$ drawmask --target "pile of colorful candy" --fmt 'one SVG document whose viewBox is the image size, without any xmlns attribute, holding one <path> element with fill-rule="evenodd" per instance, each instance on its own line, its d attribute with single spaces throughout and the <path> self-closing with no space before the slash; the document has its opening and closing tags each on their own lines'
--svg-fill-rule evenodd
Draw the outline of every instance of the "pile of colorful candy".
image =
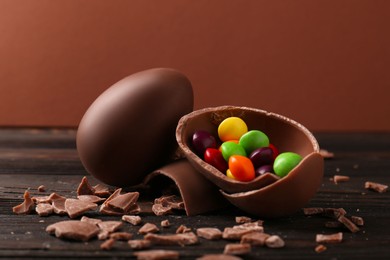
<svg viewBox="0 0 390 260">
<path fill-rule="evenodd" d="M 208 163 L 227 175 L 229 177 L 236 180 L 245 182 L 253 180 L 257 176 L 267 173 L 267 172 L 274 173 L 280 177 L 286 176 L 302 159 L 300 155 L 293 152 L 287 152 L 279 153 L 276 147 L 270 143 L 268 136 L 259 130 L 249 130 L 246 124 L 240 117 L 229 117 L 222 121 L 218 127 L 218 135 L 220 142 L 209 132 L 202 130 L 197 131 L 193 134 L 192 143 L 193 148 L 198 156 Z"/>
</svg>

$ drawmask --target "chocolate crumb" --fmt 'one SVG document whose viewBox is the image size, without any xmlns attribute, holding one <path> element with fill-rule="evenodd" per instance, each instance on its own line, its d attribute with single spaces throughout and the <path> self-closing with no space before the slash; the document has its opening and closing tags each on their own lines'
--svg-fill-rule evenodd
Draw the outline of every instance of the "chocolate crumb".
<svg viewBox="0 0 390 260">
<path fill-rule="evenodd" d="M 270 248 L 280 248 L 285 246 L 285 244 L 284 240 L 280 237 L 276 235 L 272 235 L 265 239 L 265 245 Z"/>
<path fill-rule="evenodd" d="M 159 231 L 159 229 L 155 224 L 151 223 L 147 223 L 145 224 L 139 229 L 138 233 L 140 234 L 155 233 Z"/>
<path fill-rule="evenodd" d="M 191 228 L 189 228 L 184 225 L 180 225 L 176 230 L 176 234 L 182 233 L 191 232 Z"/>
<path fill-rule="evenodd" d="M 252 245 L 253 246 L 262 246 L 265 244 L 265 240 L 270 237 L 270 235 L 266 233 L 258 232 L 252 232 L 242 236 L 241 239 L 240 243 L 247 243 Z"/>
<path fill-rule="evenodd" d="M 153 204 L 152 209 L 152 210 L 156 216 L 160 216 L 172 214 L 173 212 L 171 207 L 169 206 L 164 206 L 161 204 Z"/>
<path fill-rule="evenodd" d="M 162 225 L 160 226 L 166 228 L 171 226 L 171 224 L 168 219 L 164 219 L 166 220 L 162 220 L 160 225 Z"/>
<path fill-rule="evenodd" d="M 251 245 L 249 244 L 226 244 L 224 250 L 224 254 L 236 255 L 240 255 L 247 254 L 251 252 Z"/>
<path fill-rule="evenodd" d="M 151 241 L 153 244 L 160 245 L 181 245 L 179 246 L 198 244 L 199 242 L 197 236 L 192 232 L 189 232 L 185 233 L 169 235 L 160 235 L 149 233 L 144 236 L 144 239 Z"/>
<path fill-rule="evenodd" d="M 100 247 L 101 249 L 106 250 L 111 250 L 115 242 L 115 239 L 111 238 L 106 240 L 100 245 Z"/>
<path fill-rule="evenodd" d="M 138 260 L 148 260 L 167 259 L 179 259 L 179 254 L 177 251 L 169 250 L 149 250 L 145 251 L 139 251 L 134 253 L 134 256 L 136 256 Z"/>
<path fill-rule="evenodd" d="M 333 180 L 334 183 L 337 184 L 341 182 L 346 182 L 350 180 L 350 177 L 349 176 L 341 175 L 334 175 Z"/>
<path fill-rule="evenodd" d="M 77 195 L 95 195 L 94 188 L 90 185 L 86 176 L 84 176 L 81 181 L 77 189 Z"/>
<path fill-rule="evenodd" d="M 366 182 L 365 183 L 365 188 L 368 189 L 381 193 L 383 193 L 387 191 L 388 187 L 389 186 L 382 184 L 368 181 Z"/>
<path fill-rule="evenodd" d="M 38 192 L 45 192 L 46 191 L 46 187 L 43 185 L 41 185 L 37 188 Z"/>
<path fill-rule="evenodd" d="M 263 232 L 264 230 L 263 226 L 262 225 L 261 226 L 262 222 L 257 221 L 255 222 L 251 222 L 238 225 L 233 226 L 233 229 L 242 229 L 254 231 Z"/>
<path fill-rule="evenodd" d="M 26 190 L 23 195 L 24 201 L 20 204 L 16 206 L 13 207 L 13 212 L 16 214 L 29 214 L 34 208 L 34 202 L 30 197 L 30 193 Z"/>
<path fill-rule="evenodd" d="M 351 221 L 358 226 L 364 226 L 364 219 L 361 217 L 355 216 L 351 216 Z"/>
<path fill-rule="evenodd" d="M 327 248 L 327 247 L 321 244 L 317 245 L 315 248 L 315 252 L 320 253 L 326 250 Z"/>
<path fill-rule="evenodd" d="M 352 232 L 355 233 L 359 231 L 359 228 L 349 219 L 343 215 L 339 217 L 338 220 L 341 223 Z"/>
<path fill-rule="evenodd" d="M 217 228 L 211 228 L 204 227 L 206 228 L 199 228 L 196 230 L 197 234 L 197 236 L 210 240 L 217 240 L 222 238 L 222 231 Z"/>
<path fill-rule="evenodd" d="M 318 234 L 316 236 L 316 242 L 319 243 L 339 243 L 341 242 L 343 238 L 343 233 L 341 232 L 337 232 L 339 233 L 329 234 L 330 235 Z"/>
<path fill-rule="evenodd" d="M 226 227 L 223 232 L 222 234 L 222 238 L 224 239 L 231 240 L 241 240 L 242 236 L 251 232 L 255 232 L 253 230 L 247 229 L 234 228 Z"/>
<path fill-rule="evenodd" d="M 143 249 L 150 248 L 152 244 L 151 241 L 143 239 L 140 239 L 136 240 L 129 240 L 128 242 L 128 246 L 129 244 L 130 248 L 138 250 Z"/>
<path fill-rule="evenodd" d="M 154 204 L 160 204 L 164 206 L 168 206 L 172 208 L 172 209 L 185 210 L 184 203 L 181 197 L 174 195 L 170 195 L 168 196 L 163 196 L 159 198 L 155 199 Z"/>
<path fill-rule="evenodd" d="M 140 216 L 128 215 L 123 215 L 122 218 L 122 220 L 127 222 L 135 226 L 141 224 L 142 220 Z"/>
</svg>

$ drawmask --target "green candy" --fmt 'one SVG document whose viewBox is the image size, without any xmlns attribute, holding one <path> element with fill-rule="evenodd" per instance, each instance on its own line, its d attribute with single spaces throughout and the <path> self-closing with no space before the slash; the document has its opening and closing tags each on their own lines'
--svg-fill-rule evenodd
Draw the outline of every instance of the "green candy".
<svg viewBox="0 0 390 260">
<path fill-rule="evenodd" d="M 291 170 L 299 164 L 303 157 L 298 154 L 291 152 L 285 152 L 280 154 L 275 158 L 275 160 L 273 166 L 274 171 L 277 176 L 282 177 L 286 176 Z"/>
<path fill-rule="evenodd" d="M 230 156 L 235 155 L 239 155 L 246 156 L 246 153 L 244 148 L 240 145 L 234 142 L 228 141 L 221 144 L 221 151 L 224 159 L 227 161 L 229 160 Z"/>
<path fill-rule="evenodd" d="M 242 135 L 239 141 L 239 143 L 245 150 L 247 154 L 249 154 L 256 149 L 262 147 L 268 147 L 269 145 L 269 139 L 266 134 L 258 130 L 252 130 Z"/>
</svg>

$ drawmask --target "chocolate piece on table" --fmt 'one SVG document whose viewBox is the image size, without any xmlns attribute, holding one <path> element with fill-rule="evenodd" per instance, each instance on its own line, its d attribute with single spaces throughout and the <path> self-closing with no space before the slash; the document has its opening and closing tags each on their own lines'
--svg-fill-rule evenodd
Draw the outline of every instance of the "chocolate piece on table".
<svg viewBox="0 0 390 260">
<path fill-rule="evenodd" d="M 51 234 L 55 234 L 56 237 L 61 238 L 82 241 L 87 241 L 91 239 L 96 236 L 99 232 L 99 228 L 95 225 L 90 223 L 76 220 L 68 220 L 66 221 L 62 221 L 49 225 L 46 229 L 47 232 Z"/>
<path fill-rule="evenodd" d="M 151 241 L 143 239 L 138 239 L 136 240 L 129 240 L 128 243 L 129 247 L 136 250 L 150 248 L 152 244 Z"/>
<path fill-rule="evenodd" d="M 35 210 L 39 216 L 47 216 L 53 213 L 54 210 L 52 205 L 48 203 L 39 203 L 35 208 Z"/>
<path fill-rule="evenodd" d="M 270 248 L 280 248 L 285 246 L 285 244 L 284 240 L 280 237 L 276 235 L 272 235 L 265 239 L 265 245 Z"/>
<path fill-rule="evenodd" d="M 123 215 L 122 218 L 122 220 L 127 222 L 135 226 L 141 224 L 142 220 L 140 216 L 128 215 Z"/>
<path fill-rule="evenodd" d="M 123 223 L 120 221 L 102 221 L 97 224 L 100 229 L 100 230 L 109 232 L 110 233 L 117 231 L 118 229 L 122 227 Z"/>
<path fill-rule="evenodd" d="M 206 254 L 199 258 L 196 259 L 199 260 L 240 260 L 243 259 L 237 256 L 224 254 L 223 254 Z"/>
<path fill-rule="evenodd" d="M 86 216 L 82 216 L 80 220 L 80 221 L 85 222 L 87 222 L 97 225 L 99 225 L 97 224 L 103 221 L 101 219 L 91 218 Z"/>
<path fill-rule="evenodd" d="M 78 195 L 77 198 L 82 201 L 93 203 L 99 203 L 105 201 L 105 198 L 102 198 L 98 196 L 94 195 Z"/>
<path fill-rule="evenodd" d="M 217 228 L 207 227 L 203 227 L 205 228 L 198 228 L 196 231 L 198 236 L 209 240 L 217 240 L 222 238 L 222 231 Z"/>
<path fill-rule="evenodd" d="M 248 223 L 248 222 L 252 222 L 252 219 L 248 217 L 244 216 L 236 216 L 235 218 L 235 222 L 239 224 Z"/>
<path fill-rule="evenodd" d="M 97 208 L 97 204 L 83 201 L 81 201 L 77 199 L 66 199 L 65 202 L 65 209 L 70 218 L 75 218 L 81 215 L 87 211 L 91 210 L 95 210 Z"/>
<path fill-rule="evenodd" d="M 254 231 L 250 229 L 246 229 L 234 228 L 226 227 L 223 232 L 222 234 L 222 238 L 224 239 L 231 240 L 241 240 L 242 236 L 249 233 L 254 232 Z"/>
<path fill-rule="evenodd" d="M 111 250 L 116 240 L 112 238 L 105 240 L 100 246 L 101 249 L 106 250 Z"/>
<path fill-rule="evenodd" d="M 334 183 L 337 184 L 341 182 L 346 182 L 350 180 L 350 177 L 349 176 L 339 175 L 334 175 L 333 180 Z"/>
<path fill-rule="evenodd" d="M 142 260 L 163 259 L 179 259 L 179 252 L 171 250 L 155 249 L 157 250 L 151 250 L 134 252 L 133 255 L 137 257 L 138 260 Z"/>
<path fill-rule="evenodd" d="M 159 231 L 159 229 L 155 224 L 151 223 L 147 223 L 145 224 L 139 229 L 138 233 L 140 234 L 155 233 Z"/>
<path fill-rule="evenodd" d="M 339 243 L 341 242 L 343 238 L 343 233 L 341 232 L 337 232 L 339 233 L 329 234 L 328 235 L 322 234 L 317 234 L 316 237 L 316 242 L 319 243 Z"/>
<path fill-rule="evenodd" d="M 94 195 L 105 198 L 109 197 L 111 194 L 111 193 L 108 187 L 101 184 L 98 184 L 92 187 L 94 191 Z"/>
<path fill-rule="evenodd" d="M 38 192 L 45 192 L 46 191 L 46 187 L 43 185 L 41 185 L 37 188 Z"/>
<path fill-rule="evenodd" d="M 128 241 L 128 240 L 132 239 L 133 235 L 131 233 L 125 232 L 114 232 L 109 235 L 110 238 L 112 238 L 116 240 Z"/>
<path fill-rule="evenodd" d="M 77 189 L 77 195 L 94 195 L 94 188 L 90 185 L 86 176 L 84 176 L 81 181 Z"/>
<path fill-rule="evenodd" d="M 358 226 L 364 226 L 364 219 L 361 217 L 355 216 L 351 216 L 351 221 L 357 225 Z"/>
<path fill-rule="evenodd" d="M 137 202 L 139 195 L 139 193 L 137 192 L 130 192 L 123 194 L 119 194 L 119 195 L 109 200 L 108 200 L 106 204 L 110 207 L 121 212 L 127 213 L 128 211 L 131 207 L 133 205 Z"/>
<path fill-rule="evenodd" d="M 247 243 L 252 245 L 253 246 L 261 246 L 265 245 L 265 243 L 266 239 L 270 237 L 270 235 L 266 233 L 260 232 L 252 232 L 242 236 L 241 239 L 240 243 Z"/>
<path fill-rule="evenodd" d="M 184 225 L 180 225 L 176 230 L 176 234 L 182 233 L 191 232 L 191 228 L 187 227 Z"/>
<path fill-rule="evenodd" d="M 251 252 L 251 245 L 249 244 L 226 244 L 224 250 L 224 254 L 239 255 L 247 254 Z"/>
<path fill-rule="evenodd" d="M 327 247 L 322 244 L 320 244 L 315 247 L 315 252 L 320 253 L 328 249 L 327 248 Z"/>
<path fill-rule="evenodd" d="M 161 204 L 153 204 L 152 206 L 152 210 L 155 215 L 157 216 L 161 216 L 166 215 L 173 214 L 173 212 L 172 207 L 168 206 L 165 206 Z"/>
<path fill-rule="evenodd" d="M 166 220 L 162 220 L 160 225 L 162 225 L 160 226 L 166 228 L 170 226 L 171 226 L 171 224 L 168 219 L 164 219 Z"/>
<path fill-rule="evenodd" d="M 160 235 L 149 233 L 144 236 L 144 239 L 149 240 L 154 244 L 159 245 L 180 245 L 180 246 L 197 244 L 199 243 L 198 238 L 193 232 L 189 232 L 180 234 L 164 235 Z"/>
<path fill-rule="evenodd" d="M 49 197 L 51 201 L 53 207 L 54 213 L 61 215 L 63 215 L 67 214 L 67 212 L 65 208 L 65 205 L 66 197 L 61 196 L 55 193 L 52 193 Z"/>
<path fill-rule="evenodd" d="M 264 227 L 262 225 L 262 221 L 256 221 L 254 222 L 249 222 L 238 225 L 233 226 L 233 229 L 242 229 L 249 230 L 253 231 L 262 232 L 264 231 Z"/>
<path fill-rule="evenodd" d="M 16 206 L 13 207 L 13 212 L 16 214 L 28 214 L 33 210 L 35 205 L 33 200 L 30 197 L 30 193 L 26 190 L 23 195 L 24 201 L 20 204 Z"/>
<path fill-rule="evenodd" d="M 355 233 L 359 231 L 360 229 L 349 219 L 343 215 L 341 215 L 338 219 L 339 222 L 341 223 L 352 232 Z"/>
<path fill-rule="evenodd" d="M 365 188 L 368 189 L 381 193 L 383 193 L 387 191 L 388 187 L 388 185 L 386 185 L 374 182 L 367 181 L 366 183 L 365 181 Z"/>
</svg>

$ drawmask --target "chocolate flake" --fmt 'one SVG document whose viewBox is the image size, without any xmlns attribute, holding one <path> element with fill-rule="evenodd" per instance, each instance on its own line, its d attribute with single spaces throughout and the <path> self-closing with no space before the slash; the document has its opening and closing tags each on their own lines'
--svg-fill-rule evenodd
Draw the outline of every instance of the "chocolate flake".
<svg viewBox="0 0 390 260">
<path fill-rule="evenodd" d="M 98 184 L 94 186 L 93 185 L 94 195 L 104 198 L 110 197 L 111 193 L 108 187 L 105 186 L 101 184 Z"/>
<path fill-rule="evenodd" d="M 99 232 L 99 228 L 95 225 L 87 222 L 83 222 L 76 220 L 69 220 L 65 221 L 62 221 L 49 225 L 46 229 L 47 232 L 51 234 L 55 234 L 56 237 L 61 238 L 82 241 L 87 241 L 96 236 Z"/>
<path fill-rule="evenodd" d="M 349 176 L 339 175 L 334 175 L 333 180 L 334 183 L 337 184 L 341 182 L 346 182 L 350 180 L 350 177 Z"/>
<path fill-rule="evenodd" d="M 173 212 L 171 207 L 169 206 L 164 206 L 161 204 L 153 204 L 152 209 L 152 210 L 156 216 L 160 216 L 172 214 Z"/>
<path fill-rule="evenodd" d="M 337 232 L 339 233 L 329 234 L 330 235 L 318 234 L 316 236 L 316 242 L 319 243 L 339 243 L 341 242 L 343 238 L 343 233 L 341 232 Z"/>
<path fill-rule="evenodd" d="M 80 221 L 84 222 L 88 222 L 93 224 L 98 225 L 98 223 L 101 223 L 102 221 L 101 219 L 91 218 L 90 218 L 86 216 L 82 216 L 80 220 Z"/>
<path fill-rule="evenodd" d="M 184 204 L 184 203 L 181 197 L 174 195 L 170 195 L 168 196 L 163 196 L 159 198 L 155 199 L 154 203 L 157 204 L 163 204 L 161 205 L 172 207 L 170 208 L 175 209 L 184 210 L 185 209 Z"/>
<path fill-rule="evenodd" d="M 193 232 L 187 232 L 187 233 L 168 235 L 160 235 L 149 233 L 144 236 L 144 239 L 151 241 L 153 244 L 160 245 L 180 245 L 180 246 L 197 244 L 199 243 L 198 238 Z"/>
<path fill-rule="evenodd" d="M 327 247 L 322 244 L 320 244 L 315 247 L 315 252 L 320 253 L 328 249 L 327 248 Z"/>
<path fill-rule="evenodd" d="M 249 229 L 234 228 L 226 227 L 223 232 L 222 234 L 222 238 L 224 239 L 231 240 L 241 240 L 242 236 L 251 232 L 255 232 L 253 230 Z"/>
<path fill-rule="evenodd" d="M 361 217 L 355 216 L 351 216 L 351 221 L 358 226 L 364 226 L 364 219 Z"/>
<path fill-rule="evenodd" d="M 388 187 L 389 186 L 382 184 L 368 181 L 366 182 L 365 183 L 365 188 L 368 189 L 381 193 L 383 193 L 387 191 Z"/>
<path fill-rule="evenodd" d="M 341 223 L 352 232 L 355 233 L 359 231 L 359 228 L 349 219 L 343 215 L 341 215 L 338 219 L 339 222 Z"/>
<path fill-rule="evenodd" d="M 84 176 L 81 181 L 77 189 L 77 195 L 94 195 L 94 188 L 90 185 L 86 176 Z"/>
<path fill-rule="evenodd" d="M 65 202 L 65 209 L 68 214 L 70 218 L 75 218 L 81 215 L 87 211 L 91 210 L 95 210 L 97 208 L 97 204 L 83 201 L 81 201 L 77 199 L 66 199 Z"/>
<path fill-rule="evenodd" d="M 116 240 L 128 241 L 128 240 L 132 239 L 133 235 L 131 233 L 125 232 L 113 232 L 115 233 L 111 233 L 109 237 Z"/>
<path fill-rule="evenodd" d="M 159 229 L 155 224 L 149 223 L 144 224 L 139 230 L 138 233 L 140 234 L 155 233 L 159 231 Z"/>
<path fill-rule="evenodd" d="M 52 193 L 49 197 L 53 207 L 54 213 L 61 215 L 63 215 L 67 214 L 67 212 L 65 208 L 65 204 L 66 198 L 55 193 Z"/>
<path fill-rule="evenodd" d="M 109 238 L 110 233 L 108 231 L 104 230 L 100 230 L 99 234 L 98 235 L 98 239 L 101 240 L 105 240 Z"/>
<path fill-rule="evenodd" d="M 181 225 L 177 228 L 176 233 L 177 234 L 182 233 L 191 232 L 191 228 L 189 228 L 184 225 Z"/>
<path fill-rule="evenodd" d="M 109 232 L 110 233 L 117 231 L 118 229 L 122 227 L 123 223 L 120 221 L 102 221 L 97 224 L 100 229 L 100 230 Z"/>
<path fill-rule="evenodd" d="M 226 244 L 224 250 L 224 254 L 239 255 L 247 254 L 251 252 L 251 245 L 249 244 Z"/>
<path fill-rule="evenodd" d="M 139 193 L 137 192 L 130 192 L 123 194 L 119 194 L 119 195 L 107 201 L 107 205 L 121 212 L 126 213 L 127 213 L 131 206 L 136 203 L 137 199 L 138 201 Z"/>
<path fill-rule="evenodd" d="M 263 232 L 264 230 L 263 226 L 262 225 L 261 226 L 262 222 L 257 221 L 255 222 L 250 222 L 238 225 L 233 226 L 233 229 L 243 229 L 252 231 Z"/>
<path fill-rule="evenodd" d="M 16 206 L 13 207 L 13 212 L 16 214 L 29 214 L 34 208 L 34 202 L 30 197 L 30 193 L 26 190 L 23 195 L 24 201 L 20 204 Z"/>
<path fill-rule="evenodd" d="M 100 246 L 101 249 L 106 250 L 111 250 L 116 240 L 112 238 L 105 240 Z"/>
<path fill-rule="evenodd" d="M 105 201 L 105 198 L 102 198 L 95 195 L 78 195 L 77 198 L 82 201 L 93 203 L 99 203 Z"/>
<path fill-rule="evenodd" d="M 252 232 L 242 236 L 241 239 L 240 243 L 247 243 L 252 245 L 253 246 L 263 246 L 265 243 L 266 239 L 270 237 L 270 235 L 266 233 L 260 232 Z"/>
<path fill-rule="evenodd" d="M 33 196 L 32 199 L 33 200 L 35 204 L 46 203 L 51 203 L 51 201 L 50 196 Z"/>
<path fill-rule="evenodd" d="M 51 204 L 47 203 L 40 203 L 36 206 L 35 210 L 38 214 L 40 216 L 47 216 L 53 213 L 53 206 Z"/>
<path fill-rule="evenodd" d="M 252 222 L 252 219 L 248 217 L 244 216 L 236 216 L 235 218 L 235 222 L 239 224 L 247 223 Z"/>
<path fill-rule="evenodd" d="M 122 218 L 122 220 L 131 224 L 135 226 L 141 224 L 142 220 L 140 216 L 128 215 L 123 215 Z"/>
<path fill-rule="evenodd" d="M 230 255 L 224 254 L 208 254 L 196 259 L 199 260 L 240 260 L 243 259 L 237 256 Z"/>
<path fill-rule="evenodd" d="M 270 235 L 265 241 L 265 245 L 270 248 L 280 248 L 285 246 L 285 244 L 284 240 L 280 237 L 276 235 Z"/>
<path fill-rule="evenodd" d="M 136 256 L 138 260 L 149 260 L 168 259 L 179 259 L 179 254 L 177 251 L 169 250 L 149 250 L 145 251 L 139 251 L 134 253 L 134 256 Z"/>
<path fill-rule="evenodd" d="M 151 241 L 143 239 L 138 239 L 136 240 L 130 240 L 128 241 L 128 245 L 131 247 L 129 248 L 136 249 L 136 250 L 150 248 L 152 244 Z"/>
<path fill-rule="evenodd" d="M 204 228 L 198 228 L 196 231 L 198 236 L 209 240 L 217 240 L 222 238 L 222 231 L 217 228 L 206 227 Z"/>
</svg>

